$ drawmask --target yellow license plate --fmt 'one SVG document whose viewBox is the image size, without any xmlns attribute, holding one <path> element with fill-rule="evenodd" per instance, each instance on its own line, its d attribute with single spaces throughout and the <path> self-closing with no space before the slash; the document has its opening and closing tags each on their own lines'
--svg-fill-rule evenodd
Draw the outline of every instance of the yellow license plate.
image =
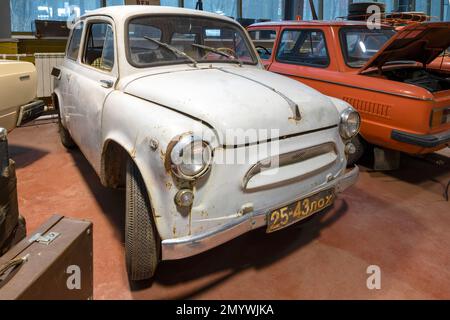
<svg viewBox="0 0 450 320">
<path fill-rule="evenodd" d="M 271 212 L 267 218 L 268 223 L 267 229 L 267 233 L 271 233 L 280 230 L 289 226 L 318 212 L 330 206 L 334 203 L 335 197 L 334 189 L 329 189 L 316 194 L 304 199 L 295 202 L 289 205 Z"/>
</svg>

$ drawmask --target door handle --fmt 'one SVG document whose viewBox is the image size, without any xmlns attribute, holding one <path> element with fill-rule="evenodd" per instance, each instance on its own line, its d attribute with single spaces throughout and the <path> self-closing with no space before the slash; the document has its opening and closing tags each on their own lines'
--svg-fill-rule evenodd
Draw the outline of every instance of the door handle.
<svg viewBox="0 0 450 320">
<path fill-rule="evenodd" d="M 114 82 L 110 80 L 100 80 L 101 86 L 105 88 L 112 88 L 114 84 Z"/>
</svg>

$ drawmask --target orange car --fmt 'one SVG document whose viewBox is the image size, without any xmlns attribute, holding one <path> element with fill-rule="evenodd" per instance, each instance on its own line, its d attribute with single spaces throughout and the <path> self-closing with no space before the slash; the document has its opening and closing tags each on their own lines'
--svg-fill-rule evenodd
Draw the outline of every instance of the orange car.
<svg viewBox="0 0 450 320">
<path fill-rule="evenodd" d="M 444 54 L 440 56 L 436 59 L 430 64 L 427 66 L 430 68 L 440 70 L 446 70 L 450 71 L 450 47 Z"/>
<path fill-rule="evenodd" d="M 450 46 L 450 23 L 422 23 L 408 26 L 397 32 L 390 25 L 371 30 L 365 22 L 336 21 L 332 22 L 318 21 L 292 21 L 254 24 L 248 29 L 263 62 L 268 70 L 291 77 L 312 87 L 327 95 L 342 99 L 348 102 L 359 111 L 362 117 L 361 135 L 355 139 L 356 152 L 354 156 L 355 162 L 363 153 L 368 141 L 372 145 L 380 146 L 379 150 L 393 150 L 413 154 L 427 154 L 444 148 L 450 144 L 450 71 L 431 69 L 426 67 Z"/>
</svg>

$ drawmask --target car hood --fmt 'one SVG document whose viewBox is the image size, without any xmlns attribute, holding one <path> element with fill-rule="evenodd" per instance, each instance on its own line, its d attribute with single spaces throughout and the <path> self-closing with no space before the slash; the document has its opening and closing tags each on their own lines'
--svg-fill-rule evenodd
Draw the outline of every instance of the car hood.
<svg viewBox="0 0 450 320">
<path fill-rule="evenodd" d="M 276 138 L 308 132 L 337 125 L 339 121 L 338 111 L 330 99 L 313 89 L 291 79 L 253 67 L 224 66 L 226 67 L 193 68 L 153 74 L 141 77 L 132 81 L 125 86 L 124 92 L 158 104 L 187 115 L 206 123 L 217 131 L 219 140 L 222 145 L 236 146 L 238 137 L 234 130 L 269 130 L 269 138 Z M 245 143 L 254 143 L 265 139 L 249 135 Z M 278 137 L 273 136 L 278 129 Z"/>
<path fill-rule="evenodd" d="M 446 22 L 420 23 L 408 26 L 397 32 L 368 62 L 365 66 L 361 68 L 360 73 L 364 73 L 369 69 L 380 68 L 387 63 L 391 63 L 401 61 L 412 61 L 419 62 L 425 65 L 430 63 L 440 55 L 445 50 L 450 46 L 450 23 Z"/>
</svg>

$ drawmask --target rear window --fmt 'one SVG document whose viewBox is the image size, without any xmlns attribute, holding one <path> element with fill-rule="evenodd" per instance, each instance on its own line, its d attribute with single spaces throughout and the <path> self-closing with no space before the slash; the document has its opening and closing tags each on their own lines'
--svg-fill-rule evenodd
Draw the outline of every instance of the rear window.
<svg viewBox="0 0 450 320">
<path fill-rule="evenodd" d="M 303 30 L 297 29 L 295 30 L 284 30 L 282 36 L 277 55 L 277 60 L 285 63 L 317 67 L 327 67 L 330 62 L 325 37 L 324 33 L 319 30 Z"/>
<path fill-rule="evenodd" d="M 342 52 L 347 65 L 353 68 L 360 68 L 364 66 L 384 45 L 395 33 L 395 31 L 391 29 L 383 29 L 373 30 L 366 28 L 342 28 L 340 33 Z"/>
</svg>

